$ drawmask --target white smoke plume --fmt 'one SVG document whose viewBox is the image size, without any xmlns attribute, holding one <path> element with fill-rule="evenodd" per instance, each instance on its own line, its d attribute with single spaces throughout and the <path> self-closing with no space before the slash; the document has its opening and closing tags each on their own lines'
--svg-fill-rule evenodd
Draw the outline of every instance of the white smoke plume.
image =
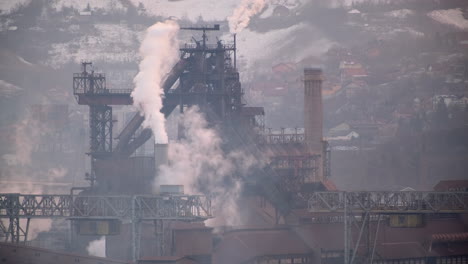
<svg viewBox="0 0 468 264">
<path fill-rule="evenodd" d="M 68 174 L 69 170 L 61 165 L 49 168 L 37 168 L 34 163 L 34 153 L 40 145 L 47 142 L 42 136 L 49 134 L 51 129 L 45 124 L 34 118 L 32 110 L 26 113 L 24 117 L 15 124 L 12 128 L 12 154 L 7 154 L 2 156 L 3 162 L 1 170 L 0 183 L 0 193 L 42 194 L 50 194 L 65 193 L 69 191 L 70 185 L 63 182 Z M 42 232 L 50 231 L 53 223 L 52 219 L 32 219 L 29 226 L 28 239 L 30 241 L 35 239 Z M 24 229 L 26 226 L 26 219 L 21 219 L 20 224 Z M 2 223 L 8 227 L 8 220 L 4 220 Z"/>
<path fill-rule="evenodd" d="M 52 219 L 32 219 L 30 223 L 30 225 L 28 235 L 28 239 L 29 241 L 33 240 L 42 232 L 47 232 L 51 230 L 52 226 Z M 22 226 L 25 227 L 26 225 L 26 220 L 22 219 L 20 221 Z"/>
<path fill-rule="evenodd" d="M 86 249 L 89 255 L 99 257 L 106 257 L 106 243 L 105 236 L 102 236 L 100 239 L 92 241 L 89 243 Z"/>
<path fill-rule="evenodd" d="M 162 99 L 164 92 L 162 87 L 163 77 L 167 74 L 178 59 L 178 47 L 177 34 L 179 30 L 179 25 L 174 21 L 168 20 L 164 22 L 159 22 L 153 25 L 146 30 L 146 34 L 140 48 L 140 53 L 142 60 L 139 65 L 139 72 L 134 79 L 135 88 L 132 94 L 135 106 L 145 118 L 143 125 L 152 129 L 156 143 L 167 143 L 168 139 L 165 127 L 165 120 L 164 116 L 160 111 L 162 107 Z"/>
<path fill-rule="evenodd" d="M 268 0 L 242 0 L 239 6 L 234 10 L 232 15 L 227 18 L 229 25 L 230 31 L 233 35 L 240 32 L 247 27 L 252 17 L 257 14 L 263 10 Z"/>
<path fill-rule="evenodd" d="M 239 151 L 233 151 L 226 154 L 222 148 L 222 141 L 216 130 L 208 127 L 208 124 L 204 117 L 199 111 L 198 107 L 192 107 L 187 110 L 182 117 L 181 121 L 185 130 L 185 138 L 178 142 L 170 142 L 168 152 L 169 164 L 160 166 L 160 172 L 155 184 L 156 191 L 159 185 L 163 184 L 176 185 L 184 185 L 185 192 L 189 194 L 210 194 L 214 196 L 213 205 L 216 217 L 222 218 L 224 224 L 231 225 L 241 225 L 241 220 L 238 213 L 237 201 L 242 190 L 241 177 L 247 174 L 250 169 L 257 165 L 261 164 L 257 158 L 250 154 Z"/>
</svg>

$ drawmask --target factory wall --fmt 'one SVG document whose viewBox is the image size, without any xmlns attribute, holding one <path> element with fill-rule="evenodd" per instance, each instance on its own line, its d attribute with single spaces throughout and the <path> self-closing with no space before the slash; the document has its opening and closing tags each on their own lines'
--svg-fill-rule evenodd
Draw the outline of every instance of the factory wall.
<svg viewBox="0 0 468 264">
<path fill-rule="evenodd" d="M 124 159 L 97 160 L 95 166 L 97 182 L 98 182 L 98 189 L 100 193 L 121 194 L 148 194 L 152 192 L 152 181 L 154 180 L 155 170 L 154 157 L 130 157 L 132 158 Z"/>
<path fill-rule="evenodd" d="M 130 262 L 121 261 L 104 258 L 71 254 L 44 249 L 8 243 L 0 242 L 0 262 L 3 264 L 48 264 L 52 263 L 63 264 L 74 264 L 78 263 L 83 264 L 129 264 Z"/>
</svg>

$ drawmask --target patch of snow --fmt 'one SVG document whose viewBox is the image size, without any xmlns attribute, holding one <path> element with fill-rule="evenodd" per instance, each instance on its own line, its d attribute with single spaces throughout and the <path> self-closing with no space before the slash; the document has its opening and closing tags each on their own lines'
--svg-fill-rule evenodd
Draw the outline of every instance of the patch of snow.
<svg viewBox="0 0 468 264">
<path fill-rule="evenodd" d="M 19 94 L 23 89 L 6 81 L 0 80 L 0 97 L 4 97 L 8 98 L 13 97 Z"/>
<path fill-rule="evenodd" d="M 50 56 L 43 64 L 54 68 L 58 68 L 62 65 L 71 62 L 78 63 L 83 60 L 117 62 L 133 62 L 139 59 L 138 52 L 138 47 L 141 36 L 141 32 L 134 31 L 123 25 L 113 24 L 96 24 L 95 27 L 98 33 L 94 34 L 88 34 L 82 35 L 66 43 L 54 43 L 49 51 Z"/>
<path fill-rule="evenodd" d="M 401 9 L 399 10 L 395 10 L 385 13 L 385 16 L 390 17 L 403 19 L 414 14 L 414 11 L 407 9 Z"/>
<path fill-rule="evenodd" d="M 28 61 L 27 61 L 23 58 L 21 56 L 17 56 L 18 59 L 22 62 L 29 66 L 33 66 L 33 64 Z"/>
<path fill-rule="evenodd" d="M 59 0 L 52 2 L 51 7 L 56 9 L 58 11 L 62 10 L 65 7 L 72 7 L 80 11 L 82 11 L 87 8 L 88 3 L 89 3 L 91 10 L 100 9 L 104 9 L 108 11 L 125 11 L 128 9 L 118 0 L 86 0 L 82 1 L 70 0 Z"/>
<path fill-rule="evenodd" d="M 196 0 L 173 1 L 163 0 L 130 0 L 134 6 L 138 6 L 140 2 L 142 3 L 149 14 L 157 16 L 168 17 L 172 17 L 180 19 L 187 19 L 196 22 L 201 16 L 204 21 L 224 21 L 228 16 L 232 15 L 234 9 L 238 6 L 241 1 L 239 0 L 202 0 L 204 1 Z M 279 5 L 282 5 L 290 9 L 299 7 L 308 0 L 268 0 L 269 7 L 261 14 L 261 18 L 266 18 L 272 14 L 275 7 Z"/>
<path fill-rule="evenodd" d="M 398 34 L 402 33 L 406 33 L 412 35 L 410 36 L 419 37 L 424 37 L 425 34 L 421 32 L 411 28 L 407 27 L 403 28 L 401 28 L 395 29 L 387 33 L 389 36 Z"/>
<path fill-rule="evenodd" d="M 359 149 L 358 147 L 354 146 L 335 146 L 331 148 L 333 149 L 331 150 L 340 151 L 358 151 Z"/>
<path fill-rule="evenodd" d="M 297 35 L 308 36 L 313 35 L 315 29 L 309 25 L 304 23 L 300 23 L 287 28 L 275 30 L 264 33 L 260 33 L 246 29 L 241 32 L 237 35 L 238 60 L 243 78 L 248 76 L 248 74 L 252 74 L 254 70 L 258 70 L 258 65 L 264 63 L 269 66 L 267 70 L 272 64 L 284 61 L 293 61 L 298 62 L 312 56 L 317 56 L 326 52 L 333 43 L 325 39 L 307 40 L 308 44 L 302 44 L 297 39 Z M 222 37 L 229 40 L 227 36 Z M 302 48 L 297 48 L 298 44 Z"/>
<path fill-rule="evenodd" d="M 272 16 L 275 8 L 277 7 L 271 4 L 269 5 L 268 5 L 266 9 L 261 13 L 259 17 L 263 19 L 267 18 Z"/>
<path fill-rule="evenodd" d="M 0 15 L 4 15 L 9 14 L 16 9 L 21 6 L 27 6 L 32 1 L 30 0 L 1 0 L 0 3 L 0 8 L 1 12 Z"/>
<path fill-rule="evenodd" d="M 231 15 L 233 11 L 240 1 L 238 0 L 226 0 L 222 1 L 218 0 L 202 0 L 204 1 L 196 0 L 174 1 L 162 0 L 129 0 L 137 7 L 141 1 L 148 13 L 156 16 L 173 17 L 180 19 L 188 19 L 192 21 L 197 21 L 201 15 L 204 21 L 224 21 L 227 17 Z"/>
<path fill-rule="evenodd" d="M 46 31 L 45 29 L 38 26 L 32 26 L 34 27 L 30 27 L 29 30 L 31 31 L 42 32 L 46 32 Z"/>
<path fill-rule="evenodd" d="M 349 11 L 348 14 L 361 14 L 361 12 L 360 11 L 356 9 L 353 9 Z"/>
<path fill-rule="evenodd" d="M 433 11 L 429 13 L 428 14 L 429 17 L 438 22 L 444 24 L 450 25 L 455 27 L 459 29 L 466 30 L 468 29 L 468 20 L 466 20 L 463 16 L 462 10 L 459 8 L 455 8 L 457 9 L 437 10 Z"/>
</svg>

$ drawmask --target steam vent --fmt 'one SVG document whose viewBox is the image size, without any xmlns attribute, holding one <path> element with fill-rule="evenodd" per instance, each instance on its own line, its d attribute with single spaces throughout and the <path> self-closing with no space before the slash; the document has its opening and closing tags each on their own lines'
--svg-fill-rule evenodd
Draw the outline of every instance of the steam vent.
<svg viewBox="0 0 468 264">
<path fill-rule="evenodd" d="M 468 8 L 465 0 L 335 1 L 273 1 L 257 0 L 179 1 L 123 0 L 75 1 L 63 0 L 43 1 L 9 0 L 0 4 L 0 264 L 399 264 L 468 264 Z"/>
</svg>

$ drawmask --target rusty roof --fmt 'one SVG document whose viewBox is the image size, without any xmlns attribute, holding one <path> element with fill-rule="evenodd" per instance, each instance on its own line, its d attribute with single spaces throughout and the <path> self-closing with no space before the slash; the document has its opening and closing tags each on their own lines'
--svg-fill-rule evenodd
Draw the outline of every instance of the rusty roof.
<svg viewBox="0 0 468 264">
<path fill-rule="evenodd" d="M 468 180 L 443 180 L 438 183 L 438 184 L 434 186 L 434 190 L 437 191 L 464 191 L 468 190 Z"/>
<path fill-rule="evenodd" d="M 455 242 L 468 242 L 468 232 L 463 232 L 461 233 L 448 233 L 434 234 L 431 236 L 433 244 L 434 243 Z"/>
</svg>

